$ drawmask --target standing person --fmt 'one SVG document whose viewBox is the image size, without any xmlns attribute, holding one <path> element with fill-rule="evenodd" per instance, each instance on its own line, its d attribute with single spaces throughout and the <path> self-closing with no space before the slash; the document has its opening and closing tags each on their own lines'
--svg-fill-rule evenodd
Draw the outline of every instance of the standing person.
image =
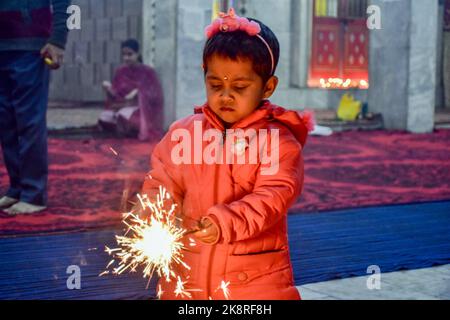
<svg viewBox="0 0 450 320">
<path fill-rule="evenodd" d="M 207 102 L 200 108 L 195 108 L 195 114 L 175 122 L 165 136 L 155 148 L 151 158 L 152 169 L 144 180 L 142 195 L 154 201 L 162 185 L 171 195 L 166 205 L 176 204 L 183 228 L 191 231 L 189 236 L 184 236 L 183 260 L 190 268 L 174 264 L 173 269 L 189 294 L 181 295 L 177 290 L 177 280 L 167 281 L 161 278 L 158 287 L 158 296 L 162 299 L 180 299 L 184 298 L 201 299 L 301 299 L 295 286 L 288 245 L 287 226 L 287 211 L 301 193 L 304 179 L 303 160 L 303 149 L 309 132 L 313 126 L 311 114 L 287 110 L 271 103 L 268 99 L 276 89 L 278 82 L 275 72 L 280 54 L 279 43 L 274 33 L 263 23 L 238 16 L 231 9 L 228 15 L 223 14 L 206 29 L 207 39 L 203 53 L 203 63 Z M 269 150 L 271 162 L 264 154 L 264 149 Z M 225 294 L 224 284 L 228 285 L 229 295 Z M 191 247 L 192 236 L 197 245 Z M 245 157 L 236 160 L 235 155 Z"/>
<path fill-rule="evenodd" d="M 47 201 L 48 160 L 46 113 L 48 99 L 49 79 L 49 68 L 56 69 L 63 63 L 64 49 L 68 32 L 66 24 L 68 16 L 66 12 L 71 0 L 9 0 L 0 2 L 0 137 L 3 154 L 10 181 L 10 185 L 5 195 L 0 198 L 0 208 L 12 215 L 38 212 L 46 209 Z"/>
<path fill-rule="evenodd" d="M 134 39 L 128 39 L 122 43 L 121 48 L 123 63 L 115 72 L 112 82 L 104 81 L 103 86 L 107 96 L 106 106 L 106 110 L 102 112 L 99 119 L 99 123 L 102 128 L 116 130 L 122 135 L 132 137 L 136 136 L 141 140 L 146 140 L 159 139 L 161 135 L 163 123 L 163 91 L 156 71 L 151 67 L 142 63 L 142 59 L 140 53 L 140 46 L 138 41 Z"/>
</svg>

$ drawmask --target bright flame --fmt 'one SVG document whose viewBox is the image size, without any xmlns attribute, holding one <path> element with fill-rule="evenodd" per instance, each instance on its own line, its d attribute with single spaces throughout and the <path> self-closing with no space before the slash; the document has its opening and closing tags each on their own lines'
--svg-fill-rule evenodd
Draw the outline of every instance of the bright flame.
<svg viewBox="0 0 450 320">
<path fill-rule="evenodd" d="M 116 240 L 119 247 L 112 249 L 105 247 L 105 251 L 114 258 L 108 265 L 108 269 L 114 262 L 118 262 L 118 266 L 113 269 L 113 274 L 121 274 L 127 270 L 131 272 L 135 272 L 138 266 L 144 266 L 143 274 L 144 278 L 149 278 L 149 283 L 155 271 L 159 277 L 164 277 L 167 282 L 170 282 L 172 278 L 178 277 L 172 269 L 174 263 L 184 266 L 188 270 L 191 268 L 182 261 L 183 256 L 182 251 L 184 246 L 181 240 L 186 230 L 180 228 L 175 225 L 174 211 L 176 206 L 172 205 L 171 209 L 167 212 L 164 208 L 165 206 L 164 199 L 170 199 L 170 196 L 162 186 L 160 190 L 155 203 L 151 202 L 146 195 L 142 197 L 138 195 L 142 208 L 149 208 L 151 211 L 150 217 L 144 220 L 132 212 L 127 213 L 124 218 L 123 222 L 128 228 L 124 236 L 116 236 Z M 131 232 L 131 235 L 126 235 Z"/>
</svg>

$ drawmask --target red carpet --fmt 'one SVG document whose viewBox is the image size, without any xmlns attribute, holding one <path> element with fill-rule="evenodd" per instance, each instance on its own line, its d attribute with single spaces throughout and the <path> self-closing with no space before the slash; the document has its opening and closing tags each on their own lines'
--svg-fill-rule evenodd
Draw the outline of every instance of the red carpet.
<svg viewBox="0 0 450 320">
<path fill-rule="evenodd" d="M 304 192 L 291 211 L 297 213 L 307 213 L 357 207 L 432 201 L 450 199 L 450 130 L 441 130 L 430 134 L 411 134 L 400 132 L 373 131 L 337 133 L 330 137 L 310 137 L 304 152 L 306 174 Z M 149 158 L 153 145 L 132 140 L 70 140 L 50 139 L 49 144 L 50 161 L 49 210 L 34 216 L 10 217 L 0 212 L 0 235 L 26 234 L 44 232 L 76 231 L 115 225 L 120 223 L 121 216 L 120 209 L 125 199 L 138 190 L 148 168 Z M 6 192 L 8 180 L 2 159 L 0 157 L 0 193 Z M 118 153 L 117 157 L 110 147 Z"/>
<path fill-rule="evenodd" d="M 450 130 L 439 130 L 429 134 L 411 134 L 403 132 L 371 131 L 337 133 L 330 137 L 311 137 L 305 149 L 305 185 L 304 193 L 292 210 L 299 212 L 315 212 L 358 207 L 433 201 L 450 199 Z"/>
<path fill-rule="evenodd" d="M 83 230 L 93 228 L 109 226 L 120 223 L 121 217 L 121 208 L 129 194 L 138 191 L 146 173 L 149 167 L 149 160 L 154 144 L 125 139 L 121 140 L 104 139 L 98 140 L 71 140 L 49 139 L 49 157 L 50 161 L 49 180 L 49 209 L 40 214 L 32 216 L 10 217 L 0 211 L 0 235 L 20 233 L 32 233 L 50 231 Z M 1 158 L 1 164 L 0 175 L 0 190 L 3 194 L 7 189 L 8 177 Z"/>
</svg>

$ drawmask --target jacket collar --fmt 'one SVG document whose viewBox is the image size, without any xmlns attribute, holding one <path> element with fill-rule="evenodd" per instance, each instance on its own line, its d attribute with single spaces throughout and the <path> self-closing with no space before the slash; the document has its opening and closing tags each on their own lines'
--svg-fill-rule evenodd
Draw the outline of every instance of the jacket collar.
<svg viewBox="0 0 450 320">
<path fill-rule="evenodd" d="M 300 113 L 295 111 L 287 110 L 281 107 L 274 105 L 268 100 L 264 100 L 259 108 L 257 109 L 251 114 L 245 118 L 235 123 L 230 129 L 244 129 L 264 118 L 270 121 L 278 121 L 289 129 L 301 145 L 304 146 L 309 132 L 314 129 L 314 115 L 312 111 L 304 111 Z M 206 102 L 203 106 L 197 107 L 193 110 L 196 114 L 203 113 L 208 122 L 215 128 L 224 132 L 225 128 L 223 122 L 212 110 Z"/>
<path fill-rule="evenodd" d="M 260 107 L 259 107 L 247 117 L 238 121 L 239 122 L 234 123 L 230 129 L 243 129 L 260 120 L 269 117 L 271 113 L 273 105 L 271 104 L 269 100 L 264 100 Z M 196 114 L 203 113 L 210 124 L 218 130 L 225 131 L 225 127 L 222 120 L 214 113 L 206 102 L 203 106 L 197 107 L 193 110 Z"/>
</svg>

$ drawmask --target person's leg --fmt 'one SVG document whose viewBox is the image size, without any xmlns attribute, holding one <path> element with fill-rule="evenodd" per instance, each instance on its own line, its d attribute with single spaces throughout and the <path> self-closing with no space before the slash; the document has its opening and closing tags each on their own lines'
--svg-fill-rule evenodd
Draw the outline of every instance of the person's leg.
<svg viewBox="0 0 450 320">
<path fill-rule="evenodd" d="M 116 113 L 112 110 L 104 110 L 104 112 L 103 110 L 99 116 L 98 123 L 98 124 L 101 130 L 106 131 L 114 131 L 115 133 L 117 126 L 117 122 Z"/>
<path fill-rule="evenodd" d="M 139 107 L 124 107 L 117 112 L 117 130 L 120 135 L 126 137 L 136 137 L 139 132 Z"/>
<path fill-rule="evenodd" d="M 8 207 L 14 204 L 20 197 L 20 175 L 19 170 L 20 166 L 19 159 L 19 140 L 14 108 L 11 103 L 11 83 L 9 66 L 13 60 L 11 54 L 7 52 L 0 52 L 0 139 L 3 155 L 3 160 L 9 176 L 10 183 L 9 188 L 4 196 L 0 198 L 0 209 Z"/>
<path fill-rule="evenodd" d="M 21 190 L 20 201 L 29 204 L 44 207 L 47 205 L 48 154 L 47 145 L 47 137 L 46 114 L 48 98 L 49 75 L 49 71 L 38 52 L 17 52 L 11 75 L 12 85 L 11 101 L 15 110 L 18 133 L 20 138 L 19 143 L 20 167 L 20 184 Z"/>
</svg>

